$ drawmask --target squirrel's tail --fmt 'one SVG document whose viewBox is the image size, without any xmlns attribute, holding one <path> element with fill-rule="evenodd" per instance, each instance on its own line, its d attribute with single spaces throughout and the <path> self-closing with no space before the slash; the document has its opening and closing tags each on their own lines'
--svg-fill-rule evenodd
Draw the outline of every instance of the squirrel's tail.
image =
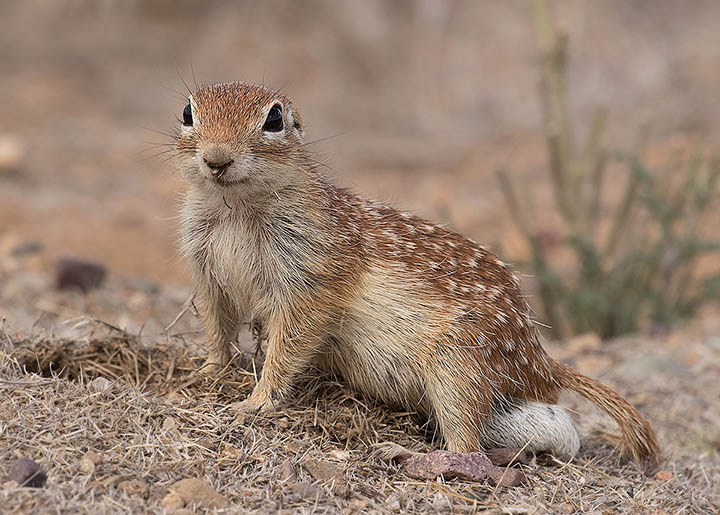
<svg viewBox="0 0 720 515">
<path fill-rule="evenodd" d="M 624 450 L 628 451 L 635 461 L 650 468 L 656 467 L 661 461 L 661 453 L 653 430 L 649 422 L 643 415 L 612 389 L 559 363 L 555 363 L 555 378 L 562 388 L 574 391 L 585 397 L 611 416 L 617 423 L 623 435 L 624 443 Z"/>
</svg>

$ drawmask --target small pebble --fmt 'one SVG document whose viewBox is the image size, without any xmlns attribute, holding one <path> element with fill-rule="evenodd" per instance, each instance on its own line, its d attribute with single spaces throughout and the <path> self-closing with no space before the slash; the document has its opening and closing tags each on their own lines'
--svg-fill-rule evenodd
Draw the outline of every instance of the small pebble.
<svg viewBox="0 0 720 515">
<path fill-rule="evenodd" d="M 89 383 L 89 387 L 92 391 L 97 392 L 103 392 L 109 389 L 113 384 L 107 379 L 103 377 L 97 377 Z"/>
<path fill-rule="evenodd" d="M 304 481 L 302 482 L 298 482 L 293 484 L 291 488 L 293 493 L 297 495 L 307 501 L 311 501 L 320 500 L 325 497 L 323 490 L 319 487 L 315 485 L 310 484 L 309 482 Z"/>
<path fill-rule="evenodd" d="M 106 268 L 100 264 L 73 258 L 62 258 L 57 261 L 56 280 L 56 286 L 58 290 L 77 289 L 85 293 L 100 286 L 104 280 L 106 273 Z"/>
<path fill-rule="evenodd" d="M 180 495 L 176 493 L 169 493 L 163 498 L 161 502 L 161 506 L 171 513 L 175 512 L 175 511 L 185 507 L 185 502 L 184 498 Z"/>
<path fill-rule="evenodd" d="M 222 508 L 227 506 L 228 502 L 227 498 L 215 491 L 211 484 L 206 481 L 195 478 L 187 478 L 175 483 L 170 487 L 170 491 L 180 496 L 186 505 L 197 505 L 209 508 Z M 170 498 L 167 502 L 176 502 L 176 498 Z M 168 499 L 169 495 L 164 498 Z"/>
<path fill-rule="evenodd" d="M 88 450 L 81 458 L 79 462 L 79 468 L 81 472 L 88 475 L 92 475 L 95 471 L 97 465 L 102 461 L 100 455 L 92 450 Z"/>
<path fill-rule="evenodd" d="M 279 480 L 283 482 L 292 481 L 297 480 L 297 473 L 294 465 L 291 459 L 286 459 L 283 463 L 279 468 Z"/>
<path fill-rule="evenodd" d="M 11 251 L 11 255 L 15 257 L 21 257 L 38 253 L 42 251 L 43 247 L 42 243 L 35 241 L 28 241 L 15 246 Z"/>
<path fill-rule="evenodd" d="M 47 479 L 47 474 L 37 463 L 30 459 L 26 458 L 21 458 L 16 461 L 11 470 L 9 477 L 9 481 L 16 481 L 20 487 L 43 488 Z"/>
<path fill-rule="evenodd" d="M 654 479 L 661 482 L 665 482 L 669 481 L 674 478 L 673 477 L 673 473 L 671 471 L 667 470 L 660 470 L 654 475 Z"/>
<path fill-rule="evenodd" d="M 26 146 L 20 138 L 12 134 L 0 134 L 0 174 L 9 174 L 19 172 L 26 154 Z"/>
</svg>

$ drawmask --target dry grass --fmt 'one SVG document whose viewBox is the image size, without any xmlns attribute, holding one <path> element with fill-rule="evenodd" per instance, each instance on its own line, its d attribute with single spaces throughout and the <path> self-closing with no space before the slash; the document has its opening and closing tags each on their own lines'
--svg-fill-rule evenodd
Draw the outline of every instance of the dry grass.
<svg viewBox="0 0 720 515">
<path fill-rule="evenodd" d="M 351 512 L 356 511 L 495 511 L 499 513 L 618 512 L 716 513 L 719 505 L 720 470 L 717 435 L 698 437 L 718 422 L 716 390 L 709 375 L 705 389 L 695 377 L 696 391 L 687 390 L 688 398 L 658 394 L 652 398 L 630 398 L 666 418 L 654 417 L 663 442 L 672 455 L 666 467 L 674 477 L 665 483 L 643 475 L 633 464 L 623 463 L 603 440 L 586 437 L 580 457 L 572 465 L 527 466 L 528 485 L 507 490 L 479 484 L 414 481 L 373 456 L 371 445 L 390 440 L 422 451 L 433 447 L 432 434 L 407 413 L 396 413 L 356 395 L 329 378 L 307 378 L 296 403 L 280 408 L 271 416 L 239 421 L 233 416 L 232 403 L 245 397 L 256 380 L 254 374 L 235 366 L 220 380 L 212 381 L 196 374 L 199 361 L 189 353 L 193 346 L 161 338 L 145 341 L 119 331 L 96 329 L 85 339 L 60 340 L 39 336 L 25 339 L 4 334 L 0 357 L 0 463 L 6 474 L 17 456 L 31 457 L 47 470 L 49 478 L 46 489 L 3 488 L 0 492 L 0 502 L 6 512 L 82 512 L 103 513 L 161 511 L 160 503 L 172 483 L 189 476 L 206 479 L 232 503 L 229 511 Z M 313 459 L 342 472 L 332 481 L 314 480 L 303 463 Z M 93 449 L 103 460 L 90 473 L 81 466 L 81 457 Z M 252 369 L 252 360 L 241 354 L 236 364 Z M 111 387 L 101 390 L 96 377 L 109 379 Z M 294 467 L 297 478 L 281 480 Z M 674 388 L 664 377 L 656 384 Z"/>
</svg>

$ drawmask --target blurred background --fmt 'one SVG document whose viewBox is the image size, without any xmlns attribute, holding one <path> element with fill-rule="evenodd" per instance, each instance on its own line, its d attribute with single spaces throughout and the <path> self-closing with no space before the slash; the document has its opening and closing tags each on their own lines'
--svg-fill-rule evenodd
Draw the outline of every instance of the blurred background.
<svg viewBox="0 0 720 515">
<path fill-rule="evenodd" d="M 4 258 L 4 310 L 30 287 L 26 282 L 7 293 L 25 255 L 42 255 L 21 269 L 37 276 L 35 287 L 47 285 L 58 256 L 75 256 L 105 265 L 111 277 L 140 278 L 155 288 L 189 289 L 189 276 L 176 250 L 177 208 L 184 183 L 164 155 L 153 157 L 152 143 L 166 143 L 186 102 L 186 84 L 241 80 L 283 89 L 304 114 L 307 140 L 322 140 L 311 147 L 326 164 L 334 182 L 443 223 L 491 247 L 509 261 L 521 263 L 531 258 L 528 242 L 511 217 L 494 173 L 501 167 L 532 192 L 539 229 L 549 242 L 561 230 L 554 203 L 538 92 L 541 62 L 532 10 L 527 2 L 331 0 L 216 1 L 162 0 L 3 0 L 0 11 L 0 253 Z M 720 3 L 713 0 L 643 0 L 625 1 L 557 0 L 549 3 L 554 23 L 569 35 L 567 78 L 569 110 L 576 121 L 588 120 L 598 104 L 609 109 L 604 139 L 609 149 L 632 150 L 641 134 L 648 163 L 663 163 L 676 152 L 688 149 L 716 149 L 720 132 Z M 710 232 L 720 224 L 716 210 L 704 226 Z M 578 124 L 579 137 L 587 133 L 589 122 Z M 564 263 L 561 250 L 553 259 Z"/>
</svg>

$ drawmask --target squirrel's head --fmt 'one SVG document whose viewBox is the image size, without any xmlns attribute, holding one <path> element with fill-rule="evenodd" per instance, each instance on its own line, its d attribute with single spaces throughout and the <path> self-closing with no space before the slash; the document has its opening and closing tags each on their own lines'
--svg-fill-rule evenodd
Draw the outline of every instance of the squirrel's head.
<svg viewBox="0 0 720 515">
<path fill-rule="evenodd" d="M 224 193 L 236 190 L 240 193 L 276 190 L 292 182 L 299 162 L 303 156 L 303 128 L 299 114 L 287 97 L 280 93 L 260 86 L 237 82 L 205 86 L 191 94 L 181 116 L 181 125 L 177 139 L 177 151 L 180 169 L 188 181 L 202 187 L 218 189 Z"/>
</svg>

